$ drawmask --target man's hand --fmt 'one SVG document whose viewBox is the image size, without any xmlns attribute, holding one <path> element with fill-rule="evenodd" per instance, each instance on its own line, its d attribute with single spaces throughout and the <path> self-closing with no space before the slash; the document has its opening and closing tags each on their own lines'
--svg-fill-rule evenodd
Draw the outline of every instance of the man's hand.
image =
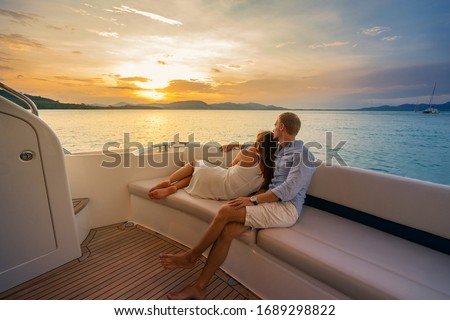
<svg viewBox="0 0 450 320">
<path fill-rule="evenodd" d="M 237 209 L 240 208 L 253 205 L 253 203 L 251 202 L 249 197 L 239 197 L 228 202 L 228 204 L 232 207 Z"/>
</svg>

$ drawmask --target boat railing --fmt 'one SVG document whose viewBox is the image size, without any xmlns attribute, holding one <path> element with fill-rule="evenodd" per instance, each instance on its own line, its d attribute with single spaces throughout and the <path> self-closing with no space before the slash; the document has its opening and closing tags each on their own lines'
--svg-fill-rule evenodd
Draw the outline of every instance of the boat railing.
<svg viewBox="0 0 450 320">
<path fill-rule="evenodd" d="M 170 147 L 171 148 L 179 148 L 187 146 L 190 142 L 178 141 L 166 141 L 168 142 L 163 142 L 155 144 L 152 144 L 145 148 L 140 148 L 134 151 L 133 150 L 133 154 L 138 155 L 140 155 L 153 150 L 158 149 L 159 152 L 168 151 Z"/>
<path fill-rule="evenodd" d="M 13 89 L 1 82 L 0 83 L 0 88 L 26 103 L 29 107 L 31 111 L 34 115 L 39 116 L 38 108 L 32 100 L 22 93 L 19 92 Z"/>
<path fill-rule="evenodd" d="M 155 144 L 151 144 L 147 147 L 135 149 L 132 153 L 137 156 L 150 152 L 154 152 L 156 150 L 160 152 L 167 152 L 171 148 L 207 148 L 211 153 L 211 150 L 221 150 L 220 148 L 221 146 L 216 143 L 210 142 L 203 144 L 193 141 L 180 141 L 176 140 L 172 141 L 163 142 Z"/>
</svg>

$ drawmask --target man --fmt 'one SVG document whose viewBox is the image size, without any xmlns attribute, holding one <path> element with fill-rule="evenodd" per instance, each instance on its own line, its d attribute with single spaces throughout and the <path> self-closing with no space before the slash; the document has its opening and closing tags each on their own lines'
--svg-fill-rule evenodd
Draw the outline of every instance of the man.
<svg viewBox="0 0 450 320">
<path fill-rule="evenodd" d="M 223 205 L 198 244 L 188 251 L 176 255 L 166 254 L 160 254 L 160 263 L 167 269 L 182 268 L 193 268 L 196 262 L 207 248 L 212 245 L 208 258 L 199 278 L 193 283 L 185 288 L 181 292 L 168 294 L 168 299 L 204 299 L 206 295 L 206 289 L 211 278 L 224 261 L 228 253 L 232 240 L 239 235 L 251 228 L 289 227 L 295 224 L 300 214 L 308 186 L 315 170 L 314 157 L 300 140 L 294 140 L 301 127 L 300 119 L 293 113 L 287 112 L 280 115 L 276 121 L 273 131 L 274 138 L 278 140 L 278 148 L 275 154 L 275 163 L 274 176 L 267 191 L 262 191 L 253 197 L 241 197 L 233 200 Z"/>
</svg>

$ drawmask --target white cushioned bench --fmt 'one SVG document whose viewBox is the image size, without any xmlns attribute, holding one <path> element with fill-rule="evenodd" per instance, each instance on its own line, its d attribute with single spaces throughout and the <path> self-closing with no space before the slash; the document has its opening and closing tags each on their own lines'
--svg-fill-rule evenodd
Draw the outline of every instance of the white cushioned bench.
<svg viewBox="0 0 450 320">
<path fill-rule="evenodd" d="M 270 253 L 351 297 L 361 299 L 450 299 L 450 257 L 447 255 L 364 225 L 349 220 L 305 205 L 301 221 L 291 228 L 285 229 L 277 228 L 258 231 L 257 240 L 258 246 Z"/>
<path fill-rule="evenodd" d="M 278 282 L 285 278 L 284 290 L 270 293 L 262 297 L 271 299 L 330 298 L 378 299 L 450 299 L 450 259 L 449 255 L 377 229 L 319 209 L 305 205 L 299 222 L 291 228 L 274 228 L 248 232 L 239 238 L 241 251 L 237 259 L 233 258 L 235 277 L 245 284 L 246 277 L 252 277 L 246 270 L 252 262 L 246 255 L 256 251 L 259 261 L 254 268 L 272 270 L 277 263 L 285 274 L 277 275 Z M 319 167 L 309 190 L 313 196 L 376 216 L 381 207 L 382 218 L 387 219 L 392 215 L 395 222 L 425 228 L 427 233 L 434 232 L 444 244 L 448 243 L 450 202 L 450 188 L 353 168 Z M 153 201 L 147 198 L 148 189 L 162 179 L 131 182 L 128 191 L 133 196 L 141 199 L 140 215 L 155 214 L 155 205 L 176 209 L 177 214 L 192 215 L 208 224 L 213 218 L 222 202 L 195 198 L 181 190 L 163 200 Z M 411 198 L 406 208 L 396 203 L 388 204 L 396 199 L 400 200 L 408 193 Z M 434 206 L 428 206 L 422 199 L 433 198 Z M 289 288 L 289 277 L 295 278 L 294 285 Z M 263 278 L 260 282 L 270 284 L 270 278 Z M 143 213 L 147 203 L 151 204 L 147 213 Z M 385 201 L 381 201 L 387 194 L 391 197 Z M 426 221 L 428 217 L 433 217 L 433 222 Z M 197 232 L 199 238 L 204 229 Z M 423 194 L 431 191 L 433 195 Z M 259 280 L 253 279 L 250 284 Z"/>
<path fill-rule="evenodd" d="M 128 187 L 129 193 L 159 204 L 182 211 L 204 221 L 209 224 L 211 222 L 221 206 L 226 201 L 218 201 L 193 197 L 183 190 L 179 190 L 174 194 L 165 199 L 157 200 L 150 200 L 148 197 L 148 190 L 162 180 L 167 179 L 166 177 L 156 179 L 135 181 L 130 183 Z M 238 239 L 248 243 L 256 243 L 256 231 L 248 231 L 241 235 Z"/>
</svg>

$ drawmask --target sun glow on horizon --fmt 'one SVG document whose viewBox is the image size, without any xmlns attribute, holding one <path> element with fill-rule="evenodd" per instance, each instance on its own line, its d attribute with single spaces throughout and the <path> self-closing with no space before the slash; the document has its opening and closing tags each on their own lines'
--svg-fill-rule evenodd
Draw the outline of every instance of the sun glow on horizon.
<svg viewBox="0 0 450 320">
<path fill-rule="evenodd" d="M 167 97 L 166 96 L 164 93 L 160 92 L 157 91 L 153 89 L 148 89 L 150 90 L 137 91 L 136 94 L 137 96 L 158 101 L 163 100 Z"/>
</svg>

